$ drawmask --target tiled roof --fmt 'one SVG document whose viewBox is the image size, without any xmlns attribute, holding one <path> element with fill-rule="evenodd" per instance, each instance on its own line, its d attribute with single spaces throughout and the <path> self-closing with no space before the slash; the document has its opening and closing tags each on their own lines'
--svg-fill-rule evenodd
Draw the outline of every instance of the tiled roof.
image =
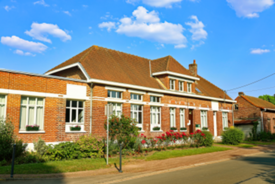
<svg viewBox="0 0 275 184">
<path fill-rule="evenodd" d="M 254 97 L 245 95 L 240 96 L 242 97 L 252 104 L 253 105 L 262 109 L 266 109 L 264 108 L 271 109 L 275 109 L 275 105 L 267 101 L 263 100 L 259 98 Z"/>
<path fill-rule="evenodd" d="M 79 62 L 84 68 L 90 77 L 94 79 L 99 79 L 108 81 L 124 83 L 159 89 L 165 89 L 160 84 L 155 78 L 150 76 L 149 63 L 149 59 L 144 58 L 110 49 L 105 48 L 96 46 L 92 46 L 79 54 L 48 71 L 49 72 L 69 65 L 75 63 Z M 190 72 L 171 56 L 167 56 L 162 58 L 151 60 L 151 67 L 152 73 L 164 71 L 169 71 L 192 76 Z M 197 76 L 201 79 L 195 83 L 197 83 L 197 87 L 202 93 L 198 94 L 202 95 L 219 98 L 224 98 L 224 92 L 216 86 L 211 83 L 200 76 Z M 232 99 L 226 95 L 226 99 Z"/>
<path fill-rule="evenodd" d="M 235 120 L 234 123 L 235 125 L 248 124 L 253 124 L 251 123 L 258 120 L 256 119 L 252 119 L 254 120 Z"/>
</svg>

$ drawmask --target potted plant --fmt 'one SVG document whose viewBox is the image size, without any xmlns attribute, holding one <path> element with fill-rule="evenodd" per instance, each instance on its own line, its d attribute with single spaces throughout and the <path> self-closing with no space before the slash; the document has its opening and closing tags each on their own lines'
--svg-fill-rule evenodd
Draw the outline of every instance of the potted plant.
<svg viewBox="0 0 275 184">
<path fill-rule="evenodd" d="M 75 126 L 71 126 L 70 129 L 72 131 L 80 131 L 81 130 L 81 126 L 77 125 Z"/>
<path fill-rule="evenodd" d="M 33 125 L 26 125 L 26 131 L 38 131 L 39 129 L 39 125 L 35 125 L 37 124 Z"/>
<path fill-rule="evenodd" d="M 185 127 L 181 127 L 180 130 L 186 131 L 188 129 Z"/>
<path fill-rule="evenodd" d="M 195 126 L 196 128 L 200 128 L 200 124 L 196 124 Z"/>
<path fill-rule="evenodd" d="M 202 130 L 208 130 L 208 127 L 203 127 Z"/>
<path fill-rule="evenodd" d="M 140 127 L 138 127 L 139 131 L 141 131 L 143 129 Z"/>
<path fill-rule="evenodd" d="M 177 128 L 175 127 L 170 127 L 170 130 L 177 130 Z"/>
<path fill-rule="evenodd" d="M 160 129 L 160 127 L 156 126 L 154 128 L 153 126 L 153 131 L 159 131 Z"/>
</svg>

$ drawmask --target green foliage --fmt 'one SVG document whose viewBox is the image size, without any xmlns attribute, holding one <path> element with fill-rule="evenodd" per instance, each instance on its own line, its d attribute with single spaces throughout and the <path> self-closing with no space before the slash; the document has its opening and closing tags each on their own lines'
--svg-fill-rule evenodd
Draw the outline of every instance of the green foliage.
<svg viewBox="0 0 275 184">
<path fill-rule="evenodd" d="M 244 134 L 243 131 L 237 128 L 232 128 L 225 130 L 222 134 L 222 143 L 225 144 L 237 145 L 241 143 L 242 142 L 244 138 Z"/>
<path fill-rule="evenodd" d="M 205 134 L 205 138 L 202 143 L 201 146 L 210 147 L 212 146 L 214 142 L 213 137 L 213 135 L 208 131 L 201 131 Z"/>
<path fill-rule="evenodd" d="M 270 140 L 274 139 L 272 134 L 269 132 L 262 131 L 260 132 L 259 132 L 257 136 L 257 140 L 267 142 L 268 141 L 272 141 Z"/>
<path fill-rule="evenodd" d="M 274 96 L 268 95 L 263 95 L 258 97 L 258 98 L 262 99 L 271 103 L 275 105 L 275 100 Z"/>
<path fill-rule="evenodd" d="M 15 135 L 14 134 L 14 127 L 12 122 L 8 119 L 5 121 L 0 121 L 0 161 L 4 160 L 9 160 L 12 158 L 13 144 L 16 144 L 16 150 L 15 157 L 17 157 L 23 154 L 27 145 L 28 144 L 24 144 L 22 140 L 17 140 Z"/>
<path fill-rule="evenodd" d="M 20 156 L 15 159 L 15 164 L 17 165 L 22 164 L 37 163 L 42 163 L 46 161 L 47 160 L 40 155 L 36 153 L 32 152 L 25 152 L 24 154 Z"/>
<path fill-rule="evenodd" d="M 250 133 L 249 132 L 250 137 L 248 138 L 251 140 L 255 140 L 253 141 L 258 140 L 257 127 L 259 125 L 258 121 L 254 121 L 256 122 L 253 122 L 253 126 Z"/>
<path fill-rule="evenodd" d="M 124 143 L 123 144 L 123 149 L 126 148 L 128 148 L 134 145 L 135 139 L 138 135 L 139 134 L 138 132 L 139 130 L 137 126 L 136 127 L 136 122 L 132 119 L 123 115 L 120 118 L 114 115 L 112 115 L 109 121 L 109 132 L 110 138 L 112 141 L 117 140 L 118 144 Z M 105 128 L 106 130 L 107 128 L 107 121 L 104 126 Z"/>
<path fill-rule="evenodd" d="M 47 151 L 48 147 L 45 142 L 45 141 L 41 139 L 41 138 L 40 136 L 37 142 L 33 142 L 34 146 L 34 148 L 39 155 L 45 155 L 43 154 Z"/>
<path fill-rule="evenodd" d="M 104 144 L 102 140 L 95 136 L 89 135 L 84 135 L 80 137 L 79 140 L 76 141 L 76 143 L 79 147 L 79 151 L 81 151 L 82 157 L 83 158 L 100 158 L 102 157 L 104 153 L 103 148 L 104 150 Z"/>
</svg>

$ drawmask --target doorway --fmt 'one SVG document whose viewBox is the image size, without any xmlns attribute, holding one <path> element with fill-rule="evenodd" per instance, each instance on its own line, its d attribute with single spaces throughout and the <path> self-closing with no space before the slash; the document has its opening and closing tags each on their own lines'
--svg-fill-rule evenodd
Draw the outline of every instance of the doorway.
<svg viewBox="0 0 275 184">
<path fill-rule="evenodd" d="M 194 129 L 193 120 L 193 109 L 189 109 L 189 133 L 193 133 L 195 128 Z"/>
<path fill-rule="evenodd" d="M 217 137 L 217 119 L 216 115 L 217 117 L 217 112 L 215 111 L 213 112 L 213 116 L 214 130 L 214 137 Z"/>
</svg>

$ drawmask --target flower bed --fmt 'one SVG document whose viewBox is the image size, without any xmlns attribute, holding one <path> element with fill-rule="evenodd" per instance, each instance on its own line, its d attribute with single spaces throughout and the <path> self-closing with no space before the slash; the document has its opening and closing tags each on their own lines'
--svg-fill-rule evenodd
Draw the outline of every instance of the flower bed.
<svg viewBox="0 0 275 184">
<path fill-rule="evenodd" d="M 71 126 L 70 129 L 72 131 L 80 131 L 81 130 L 81 126 L 75 125 L 77 126 Z"/>
<path fill-rule="evenodd" d="M 38 131 L 39 129 L 39 125 L 26 125 L 26 131 Z"/>
</svg>

